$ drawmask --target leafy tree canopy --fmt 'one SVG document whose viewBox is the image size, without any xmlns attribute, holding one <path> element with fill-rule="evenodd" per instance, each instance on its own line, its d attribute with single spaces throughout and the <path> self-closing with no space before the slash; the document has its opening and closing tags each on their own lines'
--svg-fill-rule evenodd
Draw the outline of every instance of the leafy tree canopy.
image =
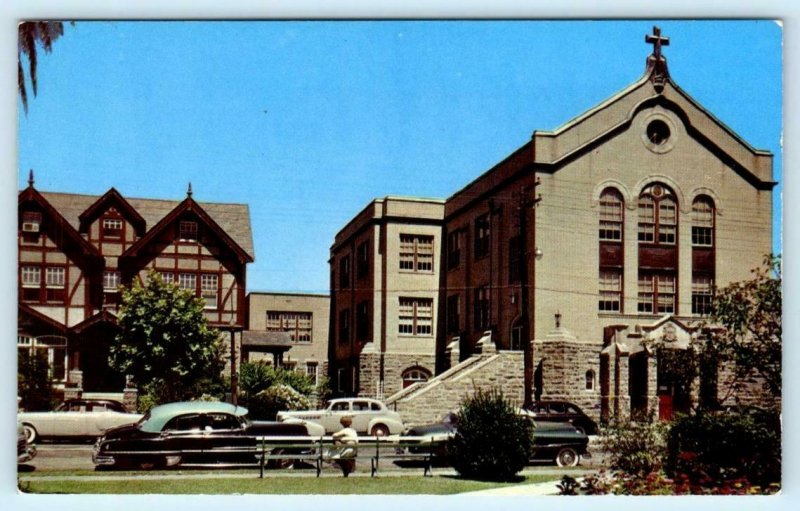
<svg viewBox="0 0 800 511">
<path fill-rule="evenodd" d="M 203 313 L 205 302 L 189 291 L 179 289 L 176 285 L 164 282 L 158 272 L 150 271 L 144 285 L 136 281 L 130 289 L 123 288 L 119 320 L 120 331 L 112 344 L 109 361 L 113 368 L 127 375 L 131 375 L 138 386 L 148 389 L 160 403 L 197 397 L 200 382 L 218 377 L 224 366 L 224 349 L 217 331 L 209 327 Z"/>
<path fill-rule="evenodd" d="M 710 323 L 723 327 L 719 329 L 709 329 L 707 349 L 718 355 L 720 359 L 735 362 L 736 375 L 741 378 L 754 374 L 763 378 L 765 387 L 774 396 L 780 396 L 782 388 L 781 372 L 782 340 L 782 322 L 781 261 L 779 256 L 767 256 L 762 267 L 752 270 L 753 277 L 747 281 L 736 282 L 717 290 L 710 311 Z"/>
</svg>

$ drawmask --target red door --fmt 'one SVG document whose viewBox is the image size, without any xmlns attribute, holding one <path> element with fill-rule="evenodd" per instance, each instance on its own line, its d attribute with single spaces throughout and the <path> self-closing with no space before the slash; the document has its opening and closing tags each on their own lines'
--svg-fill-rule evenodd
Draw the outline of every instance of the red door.
<svg viewBox="0 0 800 511">
<path fill-rule="evenodd" d="M 672 395 L 668 394 L 660 394 L 659 397 L 659 419 L 663 421 L 668 421 L 672 420 L 673 416 L 673 399 Z"/>
</svg>

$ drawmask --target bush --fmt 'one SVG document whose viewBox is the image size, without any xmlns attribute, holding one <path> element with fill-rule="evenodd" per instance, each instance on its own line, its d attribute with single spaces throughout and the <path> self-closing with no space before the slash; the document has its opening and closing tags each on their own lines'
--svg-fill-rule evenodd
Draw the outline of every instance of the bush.
<svg viewBox="0 0 800 511">
<path fill-rule="evenodd" d="M 643 478 L 661 468 L 666 451 L 664 425 L 663 423 L 621 421 L 613 424 L 603 430 L 601 440 L 603 448 L 609 455 L 608 465 L 611 470 Z"/>
<path fill-rule="evenodd" d="M 511 480 L 526 465 L 532 454 L 533 432 L 531 423 L 517 414 L 515 408 L 503 396 L 501 392 L 494 390 L 486 392 L 479 390 L 463 403 L 458 413 L 458 429 L 456 435 L 448 442 L 447 453 L 451 464 L 461 476 L 478 480 L 505 481 Z"/>
<path fill-rule="evenodd" d="M 286 385 L 278 384 L 261 391 L 250 397 L 247 403 L 250 418 L 257 420 L 275 420 L 278 412 L 285 410 L 306 410 L 310 408 L 310 400 L 292 388 Z"/>
<path fill-rule="evenodd" d="M 315 392 L 314 382 L 310 376 L 297 371 L 280 367 L 276 368 L 261 361 L 255 362 L 245 362 L 240 366 L 239 375 L 239 388 L 246 401 L 252 396 L 275 385 L 283 384 L 292 388 L 305 396 L 309 396 Z"/>
<path fill-rule="evenodd" d="M 33 354 L 23 351 L 19 351 L 18 368 L 18 394 L 20 398 L 19 407 L 27 411 L 48 411 L 53 409 L 55 401 L 49 376 L 49 365 L 46 353 L 39 350 Z"/>
<path fill-rule="evenodd" d="M 727 412 L 704 412 L 678 419 L 670 430 L 668 442 L 668 454 L 665 465 L 666 473 L 673 477 L 687 477 L 690 484 L 699 484 L 705 486 L 722 486 L 731 481 L 742 479 L 757 486 L 766 487 L 781 480 L 781 434 L 780 419 L 777 412 L 757 409 L 746 409 Z"/>
</svg>

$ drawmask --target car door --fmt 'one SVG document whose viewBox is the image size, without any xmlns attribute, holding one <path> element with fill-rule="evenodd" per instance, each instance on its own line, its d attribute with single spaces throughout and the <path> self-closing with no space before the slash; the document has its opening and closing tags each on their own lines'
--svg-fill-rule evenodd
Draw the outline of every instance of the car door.
<svg viewBox="0 0 800 511">
<path fill-rule="evenodd" d="M 205 415 L 202 444 L 203 458 L 206 462 L 223 464 L 230 463 L 255 463 L 256 442 L 255 437 L 246 434 L 244 426 L 236 416 L 226 413 L 210 413 Z"/>
<path fill-rule="evenodd" d="M 52 413 L 50 423 L 47 428 L 48 432 L 47 435 L 57 437 L 75 437 L 88 436 L 89 429 L 86 424 L 88 412 L 88 403 L 82 400 L 77 400 L 66 403 L 57 411 Z"/>
<path fill-rule="evenodd" d="M 203 463 L 204 425 L 205 420 L 200 413 L 187 413 L 175 416 L 166 423 L 162 429 L 159 444 L 157 449 L 162 456 L 180 456 L 183 463 Z"/>
<path fill-rule="evenodd" d="M 370 410 L 370 402 L 365 400 L 353 400 L 352 403 L 351 414 L 353 422 L 351 427 L 360 433 L 362 432 L 366 432 L 371 418 L 375 416 L 375 412 Z"/>
</svg>

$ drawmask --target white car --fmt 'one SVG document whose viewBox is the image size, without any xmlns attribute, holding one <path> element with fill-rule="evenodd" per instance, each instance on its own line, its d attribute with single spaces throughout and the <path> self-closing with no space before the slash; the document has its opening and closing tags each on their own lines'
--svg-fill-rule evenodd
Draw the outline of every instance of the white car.
<svg viewBox="0 0 800 511">
<path fill-rule="evenodd" d="M 141 419 L 141 414 L 128 413 L 122 404 L 117 401 L 101 399 L 76 399 L 66 401 L 53 411 L 45 412 L 24 412 L 18 413 L 18 420 L 22 423 L 28 443 L 32 443 L 38 439 L 93 439 L 99 437 L 108 428 L 134 423 Z"/>
<path fill-rule="evenodd" d="M 352 428 L 361 434 L 366 434 L 374 436 L 383 436 L 402 433 L 404 429 L 403 421 L 398 413 L 389 409 L 381 402 L 374 399 L 364 398 L 343 398 L 331 400 L 327 408 L 323 410 L 305 411 L 286 411 L 278 413 L 277 420 L 285 422 L 293 422 L 298 420 L 315 422 L 323 426 L 326 433 L 333 433 L 343 428 L 340 422 L 341 416 L 348 416 L 352 418 Z"/>
</svg>

